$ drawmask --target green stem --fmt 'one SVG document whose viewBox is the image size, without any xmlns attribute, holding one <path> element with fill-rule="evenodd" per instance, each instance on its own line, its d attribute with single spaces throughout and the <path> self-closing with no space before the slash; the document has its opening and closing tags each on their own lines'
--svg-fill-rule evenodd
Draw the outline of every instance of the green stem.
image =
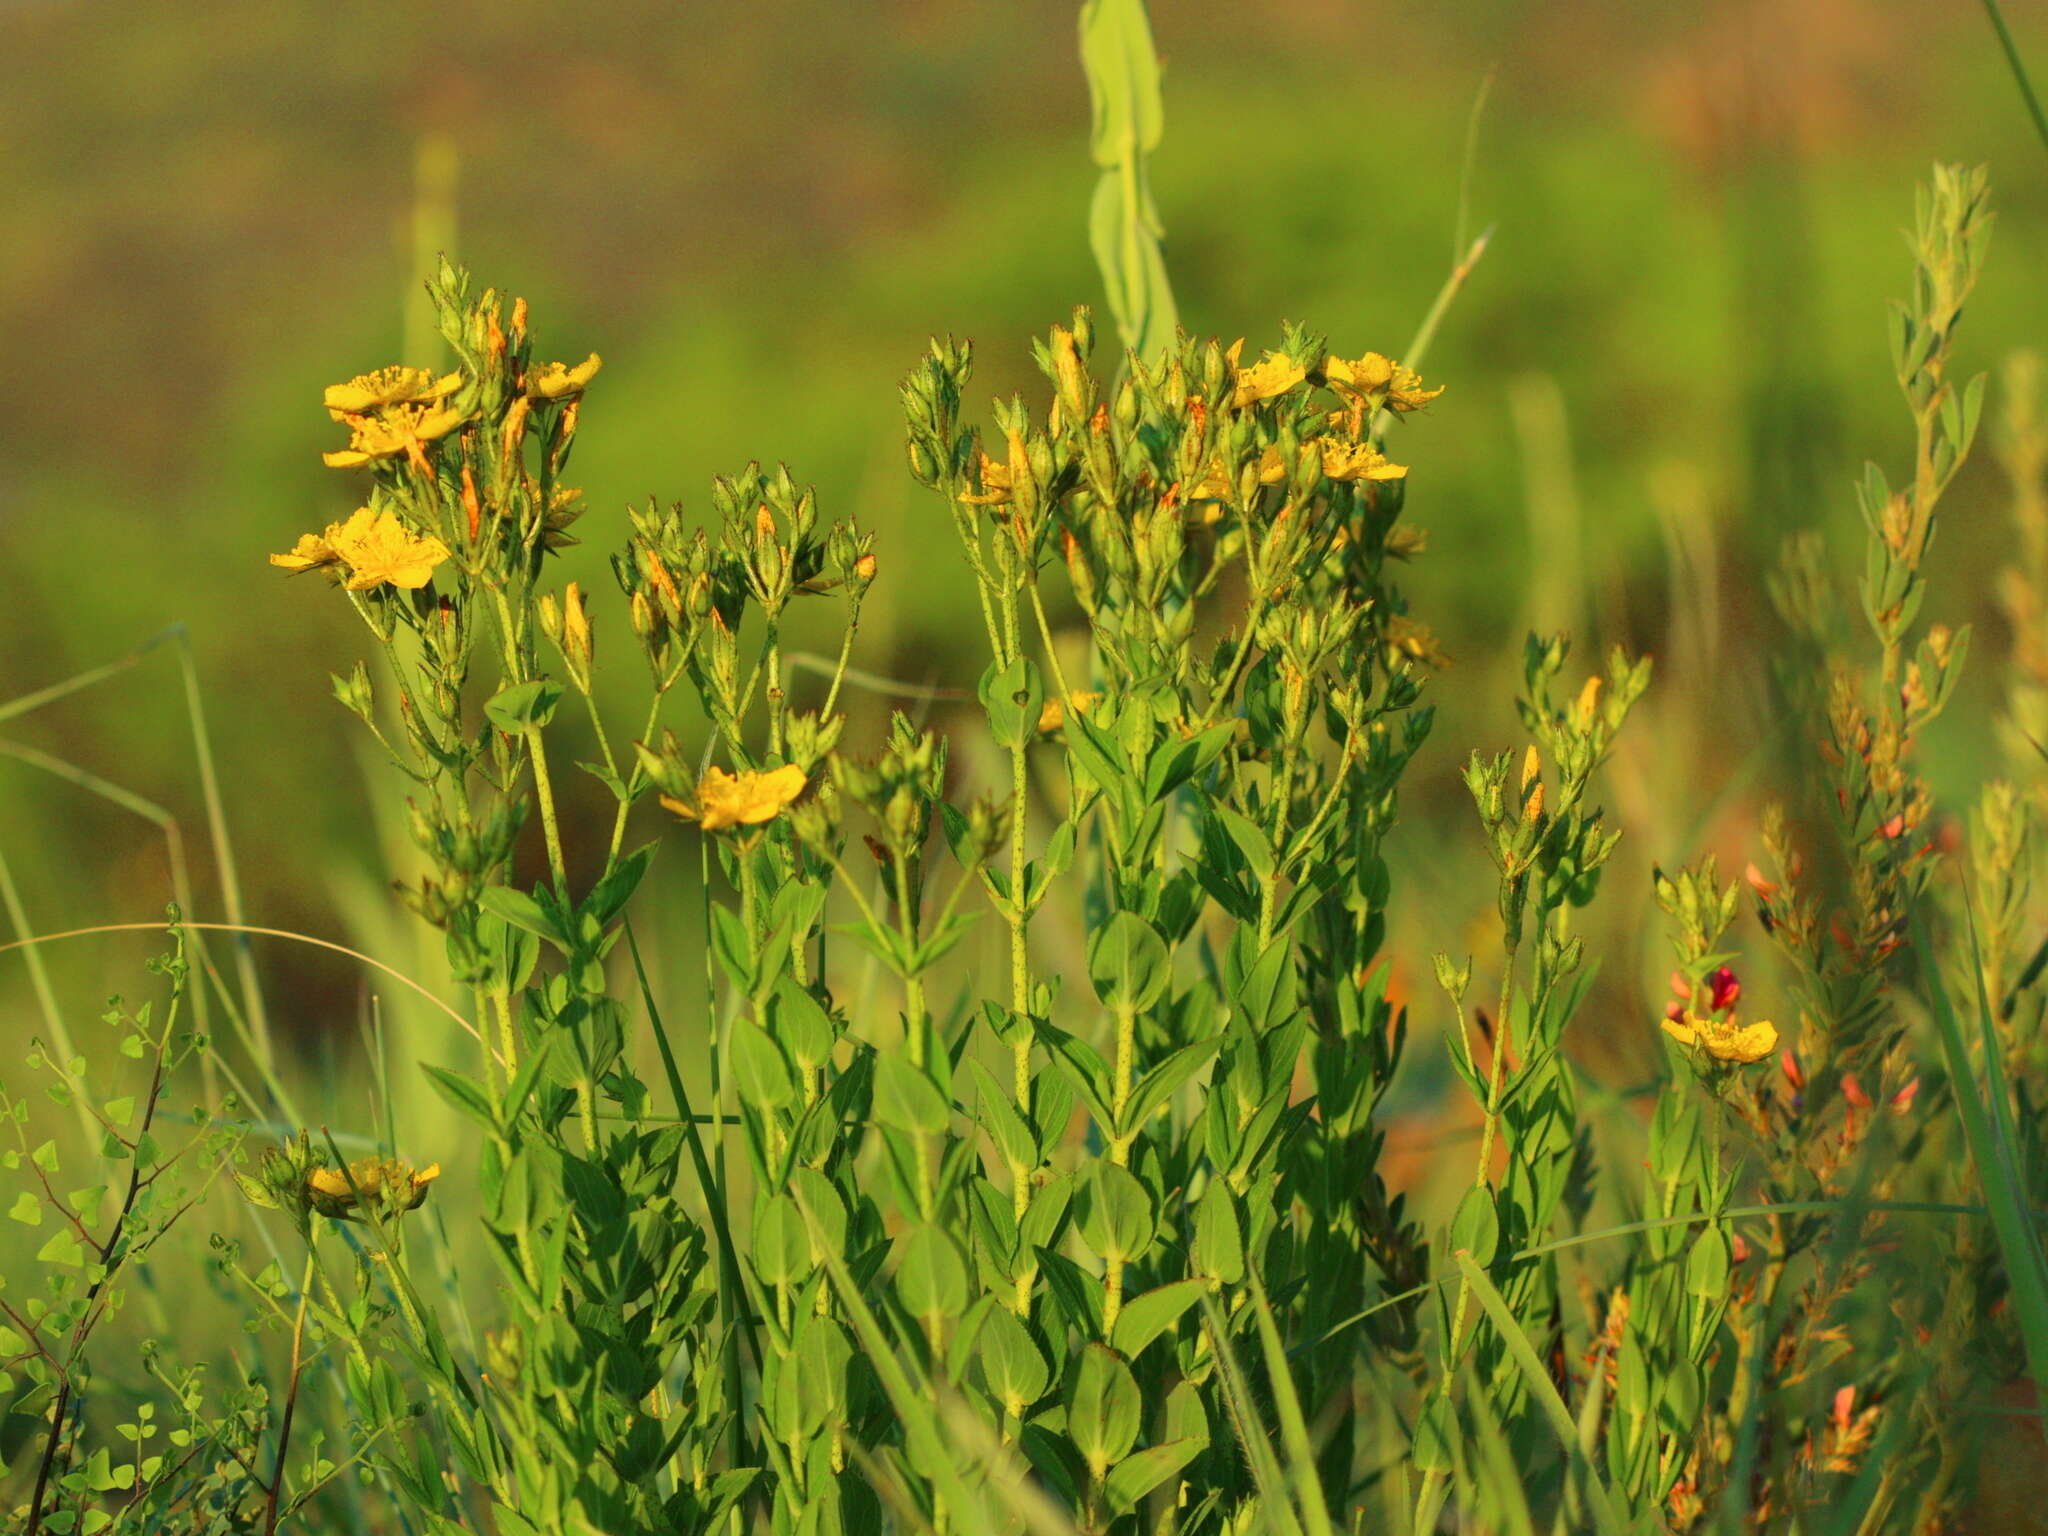
<svg viewBox="0 0 2048 1536">
<path fill-rule="evenodd" d="M 566 900 L 569 889 L 550 774 L 548 768 L 544 741 L 539 730 L 531 729 L 527 734 L 551 871 L 558 891 Z"/>
</svg>

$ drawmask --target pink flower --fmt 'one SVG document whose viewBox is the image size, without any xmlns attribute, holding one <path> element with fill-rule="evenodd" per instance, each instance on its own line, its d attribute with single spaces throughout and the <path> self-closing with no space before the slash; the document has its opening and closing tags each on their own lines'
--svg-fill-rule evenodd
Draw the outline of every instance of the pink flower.
<svg viewBox="0 0 2048 1536">
<path fill-rule="evenodd" d="M 1710 1005 L 1713 1011 L 1720 1012 L 1733 1008 L 1742 993 L 1739 981 L 1731 968 L 1724 964 L 1707 978 L 1710 989 Z"/>
</svg>

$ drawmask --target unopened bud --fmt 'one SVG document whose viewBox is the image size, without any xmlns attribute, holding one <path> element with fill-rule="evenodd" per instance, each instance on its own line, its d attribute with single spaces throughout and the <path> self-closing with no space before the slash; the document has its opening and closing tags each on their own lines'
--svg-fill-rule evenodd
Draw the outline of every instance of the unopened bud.
<svg viewBox="0 0 2048 1536">
<path fill-rule="evenodd" d="M 587 691 L 590 684 L 590 673 L 594 655 L 594 639 L 579 583 L 572 582 L 566 587 L 563 599 L 562 631 L 560 640 L 566 665 L 580 688 Z"/>
<path fill-rule="evenodd" d="M 523 445 L 527 421 L 531 408 L 530 400 L 522 393 L 513 402 L 506 415 L 501 436 L 502 451 L 506 459 L 516 459 Z"/>
</svg>

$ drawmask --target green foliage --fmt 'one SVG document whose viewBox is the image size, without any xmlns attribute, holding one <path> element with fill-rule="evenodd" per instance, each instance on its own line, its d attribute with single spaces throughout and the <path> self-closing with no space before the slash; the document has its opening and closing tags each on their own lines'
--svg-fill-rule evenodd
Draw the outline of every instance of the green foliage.
<svg viewBox="0 0 2048 1536">
<path fill-rule="evenodd" d="M 2039 1360 L 2048 1299 L 2030 1211 L 2047 1161 L 2027 1111 L 2042 1090 L 2011 1013 L 2039 1003 L 2040 964 L 2010 965 L 2029 922 L 2026 809 L 1994 791 L 1978 817 L 1990 951 L 1928 937 L 1936 861 L 1913 744 L 1953 697 L 1967 637 L 1920 624 L 1936 505 L 1974 444 L 1984 391 L 1947 373 L 1989 225 L 1982 174 L 1939 168 L 1914 233 L 1914 291 L 1891 330 L 1916 450 L 1908 489 L 1865 476 L 1867 657 L 1850 646 L 1812 545 L 1794 549 L 1781 582 L 1788 710 L 1815 735 L 1831 815 L 1822 838 L 1769 823 L 1779 875 L 1747 882 L 1791 975 L 1796 1013 L 1748 1021 L 1728 935 L 1739 904 L 1710 857 L 1654 880 L 1678 961 L 1637 1175 L 1595 1142 L 1610 1102 L 1571 1055 L 1598 966 L 1579 928 L 1618 846 L 1599 786 L 1652 669 L 1620 648 L 1579 676 L 1564 635 L 1528 638 L 1513 747 L 1466 759 L 1498 954 L 1436 958 L 1450 1072 L 1469 1098 L 1477 1159 L 1445 1208 L 1411 1211 L 1385 1140 L 1409 1040 L 1388 855 L 1404 778 L 1430 739 L 1439 653 L 1400 584 L 1422 547 L 1393 433 L 1438 394 L 1401 363 L 1289 325 L 1259 358 L 1177 327 L 1144 166 L 1162 136 L 1158 71 L 1140 4 L 1090 0 L 1081 17 L 1101 184 L 1091 227 L 1122 344 L 1101 370 L 1087 308 L 1033 345 L 1043 382 L 972 420 L 973 347 L 936 340 L 902 385 L 908 467 L 955 533 L 989 650 L 962 727 L 852 705 L 862 606 L 898 558 L 778 466 L 718 478 L 704 526 L 675 504 L 632 511 L 611 562 L 624 623 L 599 648 L 591 598 L 549 568 L 585 511 L 563 479 L 600 365 L 545 362 L 526 312 L 444 260 L 428 288 L 453 370 L 380 369 L 327 392 L 364 509 L 275 559 L 359 617 L 376 652 L 333 684 L 400 775 L 418 868 L 399 894 L 442 941 L 475 1050 L 418 1067 L 444 1111 L 444 1164 L 407 1161 L 388 1118 L 353 1160 L 329 1130 L 248 1123 L 235 1097 L 170 1112 L 183 1078 L 270 1060 L 264 1035 L 237 1054 L 180 1025 L 189 968 L 176 912 L 162 1009 L 109 1009 L 118 1080 L 39 1040 L 27 1062 L 88 1142 L 85 1174 L 9 1090 L 11 1222 L 31 1234 L 35 1271 L 0 1288 L 0 1450 L 25 1531 L 363 1529 L 601 1536 L 725 1530 L 824 1536 L 895 1529 L 1322 1536 L 1345 1529 L 1812 1529 L 1844 1495 L 1870 1528 L 1927 1529 L 1955 1519 L 1973 1472 L 1965 1434 L 1927 1407 L 1997 1383 L 2008 1336 Z M 151 1352 L 111 1390 L 98 1333 L 199 1189 L 224 1173 L 246 1203 L 207 1271 L 258 1340 L 238 1382 Z M 837 616 L 838 654 L 809 698 L 785 643 L 801 607 Z M 633 920 L 703 965 L 702 993 L 659 998 Z M 693 864 L 702 930 L 668 933 L 650 896 Z M 1905 1211 L 1989 1216 L 1995 1243 L 1901 1232 Z M 645 714 L 610 721 L 596 676 L 645 666 Z M 1979 1031 L 1967 1039 L 1948 1002 L 1944 960 L 1976 984 Z M 1926 1006 L 1947 1070 L 1913 1117 Z M 1946 1312 L 1897 1280 L 1931 1251 L 1944 1265 Z M 625 847 L 636 813 L 688 852 Z"/>
</svg>

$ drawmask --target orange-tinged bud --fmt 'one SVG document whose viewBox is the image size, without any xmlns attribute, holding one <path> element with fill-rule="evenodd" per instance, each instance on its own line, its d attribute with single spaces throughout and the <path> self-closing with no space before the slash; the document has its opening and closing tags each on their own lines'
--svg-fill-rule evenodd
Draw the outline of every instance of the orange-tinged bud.
<svg viewBox="0 0 2048 1536">
<path fill-rule="evenodd" d="M 479 536 L 481 517 L 480 501 L 471 468 L 466 462 L 462 471 L 462 504 L 466 515 L 469 538 L 473 541 Z"/>
</svg>

